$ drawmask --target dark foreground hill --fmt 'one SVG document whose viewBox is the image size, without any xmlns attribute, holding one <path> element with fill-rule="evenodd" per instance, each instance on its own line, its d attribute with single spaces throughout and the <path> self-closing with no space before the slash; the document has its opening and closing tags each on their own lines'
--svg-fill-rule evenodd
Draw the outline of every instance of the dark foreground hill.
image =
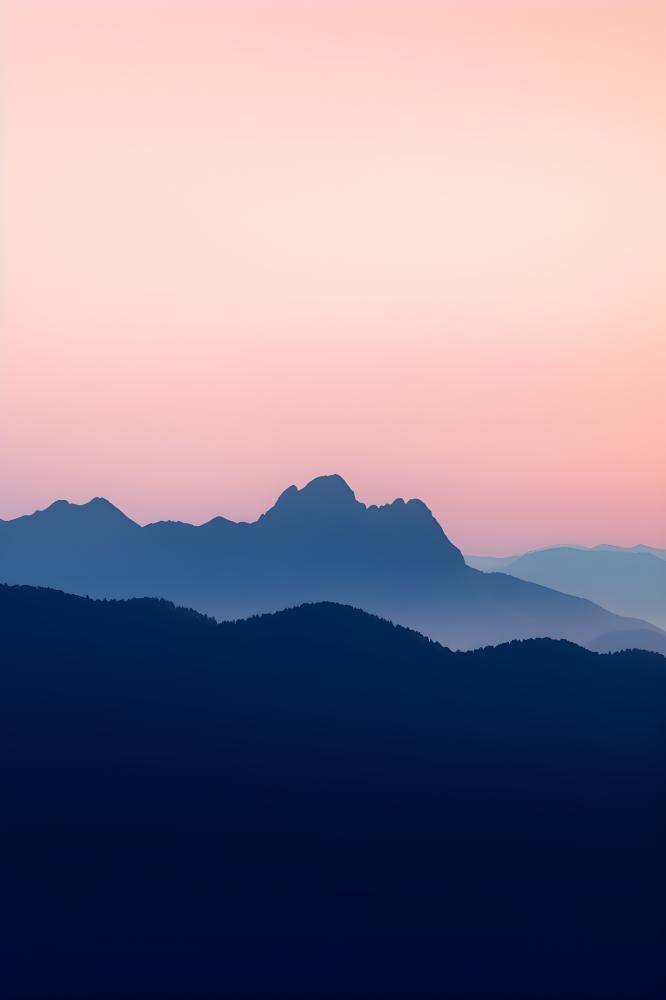
<svg viewBox="0 0 666 1000">
<path fill-rule="evenodd" d="M 499 573 L 490 575 L 470 568 L 425 505 L 420 500 L 398 501 L 378 507 L 361 504 L 340 476 L 324 476 L 299 490 L 292 486 L 281 495 L 274 506 L 253 523 L 237 523 L 218 517 L 199 527 L 172 521 L 140 526 L 102 498 L 80 506 L 58 501 L 42 512 L 0 523 L 0 582 L 46 586 L 93 597 L 163 597 L 222 619 L 233 619 L 310 602 L 332 601 L 351 605 L 414 628 L 453 648 L 469 649 L 514 639 L 548 636 L 599 648 L 600 639 L 619 632 L 641 633 L 641 647 L 662 651 L 666 634 L 647 622 L 619 617 L 591 602 Z M 615 648 L 611 639 L 605 649 Z"/>
<path fill-rule="evenodd" d="M 538 640 L 456 655 L 413 633 L 347 607 L 317 604 L 243 622 L 219 624 L 161 601 L 100 602 L 28 587 L 0 587 L 0 748 L 2 752 L 0 995 L 4 998 L 374 998 L 654 1000 L 664 995 L 663 933 L 666 659 L 651 653 L 594 654 L 565 642 Z"/>
</svg>

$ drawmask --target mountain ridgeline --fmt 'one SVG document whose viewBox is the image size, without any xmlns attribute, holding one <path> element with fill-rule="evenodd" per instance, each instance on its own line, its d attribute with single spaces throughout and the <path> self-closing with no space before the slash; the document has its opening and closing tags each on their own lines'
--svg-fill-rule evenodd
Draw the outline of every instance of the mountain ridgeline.
<svg viewBox="0 0 666 1000">
<path fill-rule="evenodd" d="M 639 636 L 642 647 L 666 651 L 666 634 L 639 619 L 623 619 L 587 601 L 502 574 L 484 574 L 469 566 L 421 500 L 398 501 L 382 506 L 364 506 L 340 476 L 318 477 L 302 489 L 292 486 L 254 523 L 237 523 L 218 517 L 200 526 L 164 521 L 141 527 L 101 497 L 79 506 L 59 500 L 44 511 L 0 523 L 0 580 L 7 583 L 47 586 L 86 596 L 123 598 L 157 595 L 222 619 L 231 620 L 309 602 L 326 601 L 350 604 L 416 629 L 454 648 L 468 649 L 518 638 L 539 637 L 564 638 L 596 648 L 614 648 L 622 632 Z"/>
<path fill-rule="evenodd" d="M 0 995 L 14 1000 L 37 998 L 314 1000 L 433 1000 L 444 997 L 468 1000 L 658 1000 L 666 987 L 661 936 L 664 889 L 664 790 L 666 783 L 666 659 L 639 651 L 598 655 L 564 641 L 534 640 L 455 654 L 422 636 L 349 607 L 320 603 L 234 623 L 217 622 L 160 600 L 98 601 L 38 588 L 0 586 L 0 734 L 2 814 Z"/>
<path fill-rule="evenodd" d="M 467 556 L 467 563 L 477 569 L 493 572 L 498 571 L 532 582 L 592 600 L 616 614 L 634 616 L 644 619 L 662 628 L 666 627 L 666 551 L 640 545 L 627 549 L 605 545 L 592 548 L 562 545 L 528 552 L 519 556 L 501 558 Z"/>
</svg>

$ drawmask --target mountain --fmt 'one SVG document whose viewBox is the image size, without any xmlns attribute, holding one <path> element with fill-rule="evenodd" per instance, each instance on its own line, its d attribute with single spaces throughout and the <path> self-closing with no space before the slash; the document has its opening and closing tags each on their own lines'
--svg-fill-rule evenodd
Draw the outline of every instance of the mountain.
<svg viewBox="0 0 666 1000">
<path fill-rule="evenodd" d="M 466 566 L 464 559 L 421 500 L 397 500 L 384 506 L 365 506 L 339 476 L 319 477 L 300 490 L 293 486 L 283 492 L 274 506 L 253 523 L 235 523 L 220 517 L 196 527 L 178 522 L 160 522 L 141 527 L 101 498 L 80 506 L 60 501 L 32 515 L 0 523 L 0 581 L 48 586 L 95 597 L 160 596 L 227 621 L 308 602 L 329 601 L 350 604 L 416 629 L 455 648 L 470 648 L 521 638 L 547 636 L 588 644 L 609 633 L 641 630 L 648 646 L 655 631 L 657 647 L 662 635 L 646 622 L 619 618 L 591 603 L 501 574 L 487 575 Z"/>
<path fill-rule="evenodd" d="M 617 614 L 642 618 L 660 627 L 666 627 L 666 559 L 658 555 L 661 550 L 650 550 L 645 545 L 627 549 L 606 545 L 589 548 L 570 546 L 560 546 L 529 552 L 525 554 L 495 561 L 492 557 L 467 557 L 468 564 L 488 572 L 498 569 L 515 577 L 581 597 L 587 598 Z"/>
<path fill-rule="evenodd" d="M 515 555 L 502 557 L 486 556 L 465 555 L 465 561 L 467 565 L 475 569 L 485 572 L 502 572 L 519 557 Z"/>
<path fill-rule="evenodd" d="M 0 586 L 0 734 L 2 815 L 0 995 L 12 1000 L 32 998 L 293 998 L 524 1000 L 586 998 L 658 1000 L 665 984 L 661 935 L 664 886 L 663 790 L 666 779 L 666 659 L 644 652 L 597 655 L 563 641 L 537 640 L 455 654 L 406 629 L 338 604 L 311 605 L 236 623 L 219 623 L 161 600 L 97 601 L 42 589 Z"/>
<path fill-rule="evenodd" d="M 601 652 L 616 652 L 626 650 L 645 649 L 647 643 L 652 650 L 666 656 L 666 636 L 661 636 L 653 632 L 646 634 L 644 630 L 638 629 L 633 631 L 611 633 L 599 637 L 589 645 L 589 649 Z"/>
<path fill-rule="evenodd" d="M 594 550 L 623 552 L 648 553 L 662 559 L 666 559 L 666 549 L 662 549 L 648 546 L 643 544 L 638 544 L 632 547 L 623 547 L 605 544 L 601 544 L 594 547 Z"/>
</svg>

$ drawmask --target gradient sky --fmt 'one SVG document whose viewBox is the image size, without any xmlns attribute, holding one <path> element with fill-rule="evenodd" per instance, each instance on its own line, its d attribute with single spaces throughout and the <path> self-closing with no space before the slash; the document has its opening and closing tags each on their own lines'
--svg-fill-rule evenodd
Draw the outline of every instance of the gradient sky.
<svg viewBox="0 0 666 1000">
<path fill-rule="evenodd" d="M 642 0 L 400 0 L 5 0 L 3 95 L 3 318 L 0 349 L 0 517 L 17 516 L 63 497 L 79 502 L 103 494 L 137 519 L 255 518 L 288 484 L 339 471 L 366 503 L 418 495 L 429 504 L 453 540 L 468 552 L 504 553 L 560 541 L 666 544 L 666 196 L 666 5 Z"/>
</svg>

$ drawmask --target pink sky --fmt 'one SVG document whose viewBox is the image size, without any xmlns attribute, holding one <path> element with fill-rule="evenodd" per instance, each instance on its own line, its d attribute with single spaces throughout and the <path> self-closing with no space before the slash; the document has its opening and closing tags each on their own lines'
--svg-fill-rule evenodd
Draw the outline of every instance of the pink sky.
<svg viewBox="0 0 666 1000">
<path fill-rule="evenodd" d="M 666 211 L 665 184 L 666 6 L 656 0 L 438 0 L 227 0 L 4 0 L 3 318 L 0 339 L 0 517 L 16 516 L 64 497 L 78 502 L 103 494 L 138 519 L 255 518 L 287 486 L 326 472 L 340 472 L 366 503 L 418 495 L 430 505 L 452 539 L 467 552 L 503 553 L 560 541 L 666 544 Z"/>
</svg>

